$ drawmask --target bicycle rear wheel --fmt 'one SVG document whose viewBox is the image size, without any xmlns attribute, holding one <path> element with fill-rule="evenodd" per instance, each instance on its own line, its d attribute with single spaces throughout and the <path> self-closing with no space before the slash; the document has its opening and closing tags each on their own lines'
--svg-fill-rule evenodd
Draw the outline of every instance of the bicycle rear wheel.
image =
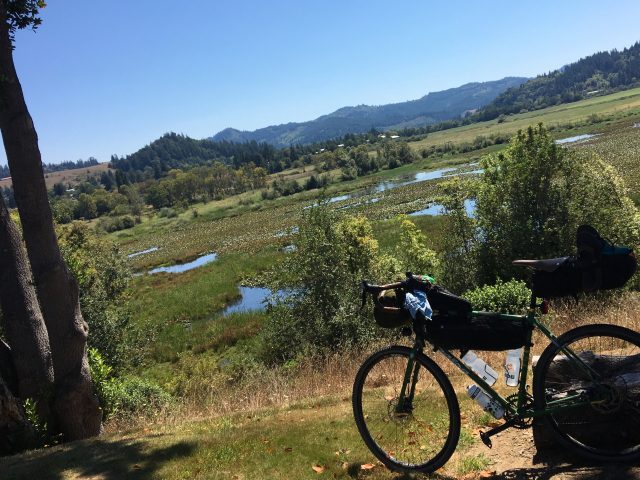
<svg viewBox="0 0 640 480">
<path fill-rule="evenodd" d="M 538 409 L 544 409 L 551 402 L 579 394 L 587 402 L 581 406 L 556 412 L 543 417 L 561 444 L 590 460 L 623 462 L 640 459 L 640 334 L 625 328 L 611 325 L 597 324 L 572 329 L 558 338 L 558 345 L 566 346 L 582 360 L 592 371 L 592 376 L 561 352 L 559 346 L 552 344 L 547 347 L 541 356 L 534 372 L 534 398 Z"/>
<path fill-rule="evenodd" d="M 418 369 L 415 385 L 415 394 L 411 403 L 402 408 L 397 408 L 411 349 L 400 346 L 393 346 L 377 352 L 367 358 L 359 370 L 354 383 L 352 400 L 355 420 L 361 436 L 372 453 L 391 470 L 402 472 L 432 472 L 444 465 L 454 452 L 460 435 L 460 416 L 458 402 L 451 384 L 442 370 L 430 359 L 421 353 L 416 356 L 415 363 Z"/>
</svg>

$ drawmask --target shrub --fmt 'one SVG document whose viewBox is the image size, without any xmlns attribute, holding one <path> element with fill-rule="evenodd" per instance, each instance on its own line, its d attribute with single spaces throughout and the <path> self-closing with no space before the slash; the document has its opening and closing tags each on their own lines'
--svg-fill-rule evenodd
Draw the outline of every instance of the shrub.
<svg viewBox="0 0 640 480">
<path fill-rule="evenodd" d="M 109 233 L 126 229 L 131 228 L 136 224 L 135 219 L 130 215 L 126 215 L 121 217 L 102 217 L 99 219 L 97 227 L 101 230 Z"/>
<path fill-rule="evenodd" d="M 506 282 L 499 280 L 493 285 L 487 285 L 465 292 L 463 296 L 471 302 L 474 310 L 489 311 L 516 314 L 524 314 L 529 306 L 531 294 L 531 290 L 527 287 L 525 282 L 513 279 Z"/>
<path fill-rule="evenodd" d="M 126 257 L 120 253 L 117 247 L 94 234 L 84 223 L 76 222 L 69 226 L 58 228 L 58 235 L 61 251 L 66 262 L 78 281 L 82 313 L 89 326 L 88 346 L 96 348 L 107 360 L 110 365 L 119 366 L 124 360 L 123 356 L 126 347 L 124 339 L 125 329 L 129 321 L 129 314 L 125 293 L 130 277 L 130 272 Z"/>
<path fill-rule="evenodd" d="M 162 218 L 173 218 L 177 217 L 177 213 L 174 209 L 166 207 L 162 207 L 158 213 L 158 216 Z"/>
<path fill-rule="evenodd" d="M 375 279 L 380 276 L 387 276 L 380 269 L 377 241 L 373 238 L 370 223 L 363 217 L 343 217 L 325 205 L 306 210 L 303 214 L 297 241 L 297 249 L 278 267 L 267 276 L 273 290 L 287 289 L 292 293 L 284 296 L 269 310 L 268 319 L 261 333 L 262 358 L 269 363 L 281 363 L 309 351 L 329 351 L 352 345 L 367 343 L 381 334 L 372 319 L 370 310 L 359 310 L 359 283 L 362 278 Z"/>
<path fill-rule="evenodd" d="M 594 155 L 580 155 L 556 144 L 541 123 L 536 127 L 529 127 L 526 132 L 519 131 L 506 150 L 500 153 L 483 157 L 480 164 L 484 171 L 478 188 L 476 214 L 478 229 L 476 238 L 478 250 L 480 284 L 492 281 L 497 277 L 504 279 L 523 278 L 526 273 L 523 269 L 510 265 L 512 260 L 520 258 L 550 258 L 573 253 L 576 228 L 583 223 L 588 223 L 600 230 L 603 235 L 631 246 L 637 246 L 640 238 L 638 211 L 629 198 L 623 182 L 613 168 Z"/>
<path fill-rule="evenodd" d="M 171 396 L 157 384 L 135 376 L 128 376 L 121 378 L 113 377 L 111 367 L 105 363 L 103 358 L 96 349 L 90 348 L 88 352 L 89 365 L 93 381 L 103 412 L 103 418 L 106 419 L 115 415 L 150 414 L 169 404 L 171 400 Z"/>
<path fill-rule="evenodd" d="M 430 274 L 435 276 L 439 276 L 439 262 L 436 253 L 426 247 L 426 237 L 406 215 L 399 218 L 400 224 L 400 240 L 395 255 L 398 260 L 403 271 L 410 271 L 420 274 Z"/>
</svg>

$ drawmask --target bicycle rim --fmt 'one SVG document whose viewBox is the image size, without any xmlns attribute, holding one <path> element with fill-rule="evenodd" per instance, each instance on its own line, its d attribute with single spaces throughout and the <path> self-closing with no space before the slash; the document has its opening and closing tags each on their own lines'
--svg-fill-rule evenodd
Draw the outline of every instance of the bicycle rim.
<svg viewBox="0 0 640 480">
<path fill-rule="evenodd" d="M 398 409 L 401 390 L 407 366 L 410 349 L 403 347 L 393 347 L 376 353 L 367 359 L 358 373 L 354 387 L 353 403 L 356 422 L 363 438 L 371 451 L 392 470 L 408 472 L 413 471 L 427 472 L 434 471 L 445 463 L 454 452 L 460 432 L 459 406 L 452 387 L 443 372 L 434 362 L 423 355 L 417 355 L 416 362 L 419 367 L 414 396 L 410 405 Z"/>
<path fill-rule="evenodd" d="M 562 354 L 556 346 L 552 345 L 545 350 L 536 369 L 535 397 L 543 409 L 550 402 L 578 394 L 587 402 L 582 406 L 550 414 L 545 419 L 561 442 L 578 453 L 588 458 L 603 461 L 626 461 L 640 458 L 640 335 L 628 329 L 609 325 L 591 325 L 573 330 L 559 337 L 558 342 L 572 350 L 588 367 L 589 373 Z"/>
</svg>

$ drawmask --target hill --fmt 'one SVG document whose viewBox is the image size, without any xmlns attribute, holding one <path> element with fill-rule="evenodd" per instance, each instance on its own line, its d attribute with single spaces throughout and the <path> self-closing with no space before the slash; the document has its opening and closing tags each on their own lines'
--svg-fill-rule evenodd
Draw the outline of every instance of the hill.
<svg viewBox="0 0 640 480">
<path fill-rule="evenodd" d="M 266 143 L 249 142 L 243 143 L 234 143 L 226 141 L 216 142 L 193 139 L 184 135 L 173 133 L 166 134 L 135 152 L 125 157 L 112 156 L 110 162 L 113 167 L 127 175 L 130 181 L 140 181 L 145 178 L 159 178 L 172 169 L 193 167 L 193 166 L 210 164 L 215 161 L 227 164 L 232 164 L 236 167 L 250 162 L 257 166 L 265 168 L 269 172 L 282 170 L 281 162 L 285 161 L 283 152 Z"/>
<path fill-rule="evenodd" d="M 280 147 L 284 147 L 294 144 L 305 144 L 322 141 L 352 133 L 363 133 L 373 128 L 385 130 L 424 126 L 463 116 L 466 112 L 478 109 L 490 102 L 507 89 L 521 85 L 527 79 L 520 77 L 508 77 L 500 80 L 480 83 L 470 83 L 443 91 L 430 93 L 417 100 L 378 106 L 361 105 L 353 107 L 344 107 L 332 113 L 307 122 L 297 123 L 290 123 L 262 128 L 251 132 L 228 128 L 212 136 L 213 141 L 223 141 L 242 142 L 249 141 L 264 142 Z"/>
<path fill-rule="evenodd" d="M 51 171 L 45 170 L 45 181 L 47 188 L 52 188 L 55 183 L 62 183 L 66 185 L 75 185 L 80 183 L 95 175 L 99 175 L 104 172 L 108 171 L 109 167 L 109 163 L 96 163 L 88 166 L 71 168 L 62 170 Z M 11 177 L 8 175 L 0 179 L 0 188 L 10 187 L 12 183 Z M 7 168 L 7 173 L 9 173 Z"/>
<path fill-rule="evenodd" d="M 475 120 L 490 120 L 502 114 L 516 113 L 540 109 L 559 104 L 577 101 L 595 95 L 600 95 L 626 89 L 640 85 L 640 41 L 621 51 L 599 52 L 547 74 L 540 75 L 503 92 L 474 116 Z"/>
</svg>

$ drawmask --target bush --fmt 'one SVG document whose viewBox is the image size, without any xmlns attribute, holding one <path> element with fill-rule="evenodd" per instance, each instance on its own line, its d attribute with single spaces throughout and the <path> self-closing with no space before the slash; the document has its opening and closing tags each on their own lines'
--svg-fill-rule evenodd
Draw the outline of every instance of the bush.
<svg viewBox="0 0 640 480">
<path fill-rule="evenodd" d="M 174 209 L 166 207 L 162 207 L 158 213 L 158 216 L 162 218 L 173 218 L 177 217 L 177 213 Z"/>
<path fill-rule="evenodd" d="M 150 414 L 171 403 L 171 396 L 157 384 L 134 376 L 129 376 L 118 378 L 112 376 L 112 368 L 106 364 L 98 351 L 92 347 L 88 351 L 88 358 L 92 378 L 103 412 L 103 420 L 116 415 Z"/>
<path fill-rule="evenodd" d="M 465 292 L 463 296 L 471 302 L 474 310 L 487 311 L 515 314 L 524 314 L 529 306 L 531 294 L 531 290 L 527 287 L 525 282 L 513 279 L 506 282 L 499 280 L 493 285 L 487 285 Z"/>
<path fill-rule="evenodd" d="M 121 254 L 116 246 L 97 236 L 84 223 L 76 222 L 69 226 L 59 227 L 58 232 L 60 247 L 65 261 L 77 279 L 80 292 L 80 303 L 83 315 L 89 326 L 88 346 L 96 348 L 107 360 L 110 365 L 119 366 L 124 362 L 124 352 L 127 347 L 124 339 L 125 329 L 129 321 L 129 313 L 126 300 L 126 291 L 130 277 L 129 265 L 125 256 Z"/>
<path fill-rule="evenodd" d="M 126 215 L 121 217 L 101 217 L 98 221 L 97 228 L 104 231 L 109 233 L 126 229 L 132 228 L 136 223 L 134 218 L 130 215 Z"/>
<path fill-rule="evenodd" d="M 292 293 L 281 298 L 268 312 L 268 319 L 261 333 L 262 357 L 267 363 L 280 363 L 312 351 L 330 351 L 353 345 L 366 343 L 378 337 L 381 333 L 371 318 L 371 311 L 367 309 L 361 311 L 359 307 L 359 283 L 362 278 L 375 279 L 386 274 L 381 272 L 377 241 L 373 238 L 370 223 L 363 217 L 343 217 L 325 205 L 304 210 L 298 236 L 297 249 L 283 263 L 266 277 L 273 291 L 288 289 Z"/>
<path fill-rule="evenodd" d="M 510 265 L 512 260 L 520 258 L 550 258 L 572 254 L 574 250 L 576 228 L 585 222 L 597 228 L 604 236 L 615 239 L 619 243 L 636 247 L 640 238 L 640 216 L 629 196 L 622 180 L 612 167 L 594 155 L 581 155 L 556 144 L 542 124 L 518 133 L 504 152 L 483 157 L 480 164 L 484 170 L 477 192 L 476 214 L 478 229 L 476 239 L 478 249 L 479 269 L 478 285 L 496 279 L 523 278 L 526 273 L 523 269 Z"/>
<path fill-rule="evenodd" d="M 400 226 L 400 240 L 397 246 L 395 255 L 399 262 L 402 271 L 406 272 L 411 271 L 418 274 L 429 274 L 433 276 L 439 276 L 439 262 L 436 253 L 426 247 L 426 237 L 407 216 L 399 216 Z"/>
</svg>

